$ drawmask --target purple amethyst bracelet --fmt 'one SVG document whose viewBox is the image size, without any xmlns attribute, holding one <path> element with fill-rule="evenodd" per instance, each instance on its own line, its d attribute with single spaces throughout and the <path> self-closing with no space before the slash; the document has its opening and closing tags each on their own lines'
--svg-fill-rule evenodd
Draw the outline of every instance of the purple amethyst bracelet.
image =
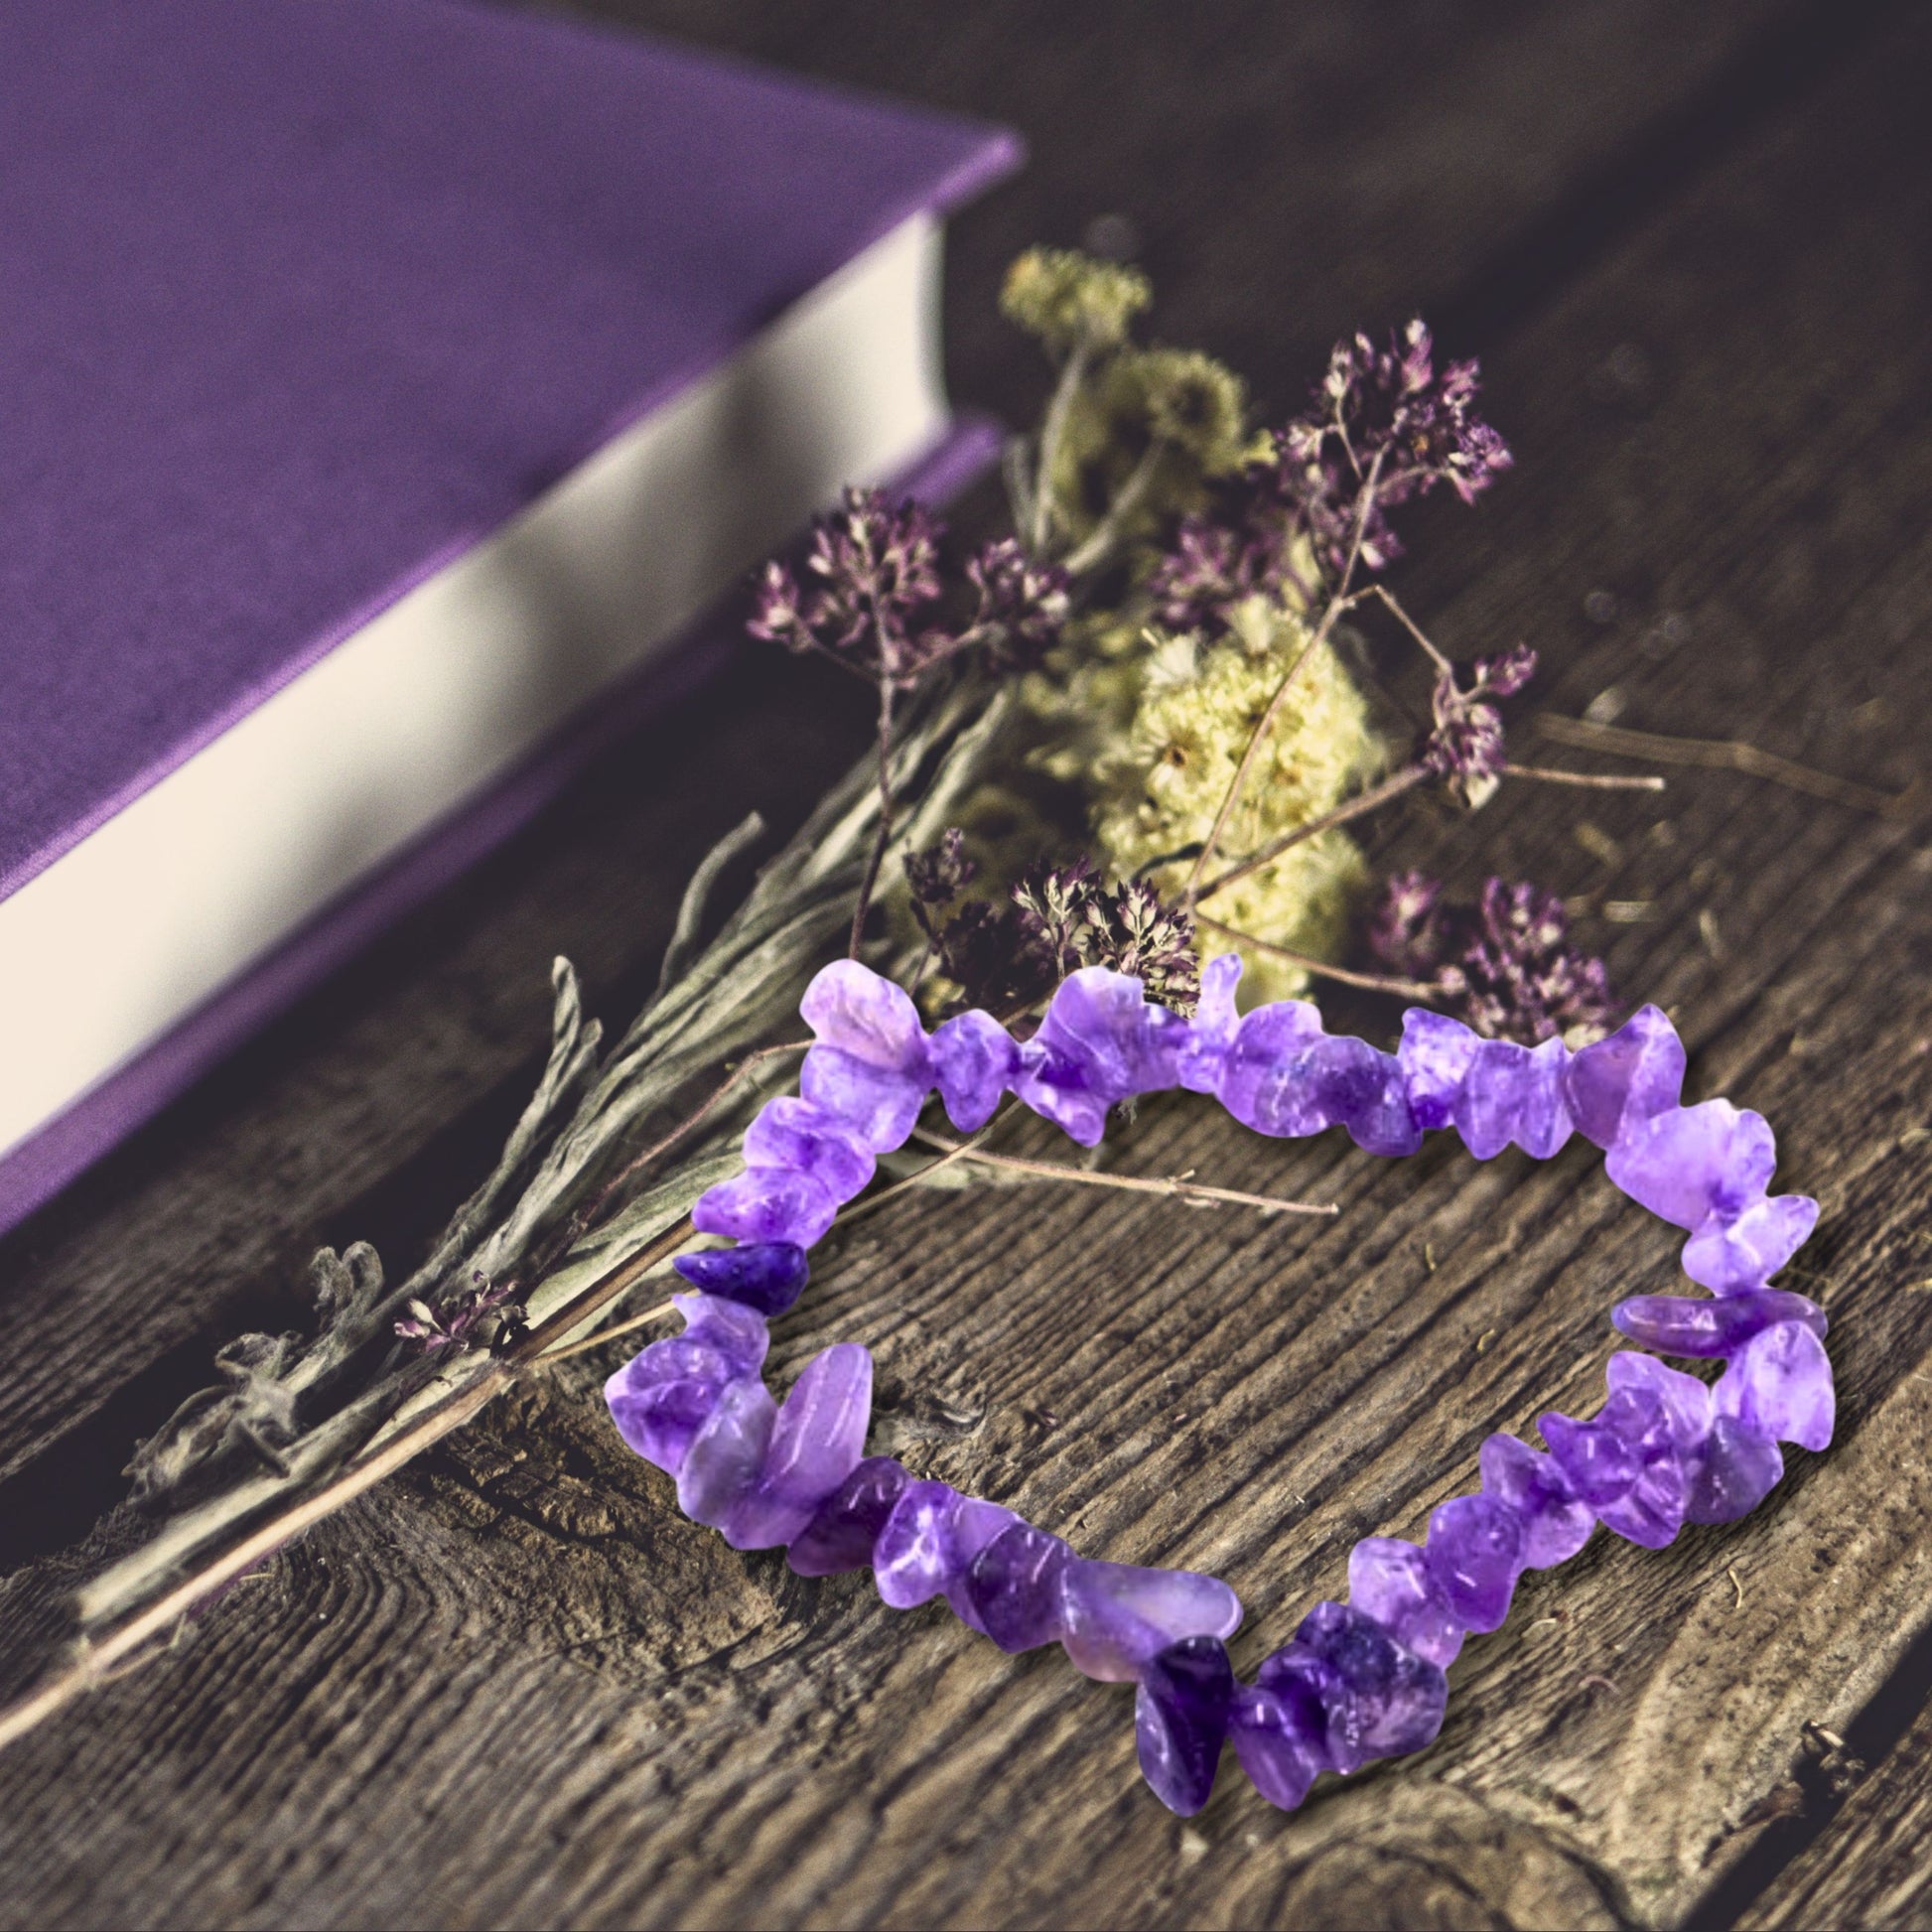
<svg viewBox="0 0 1932 1932">
<path fill-rule="evenodd" d="M 1686 1053 L 1664 1014 L 1647 1006 L 1611 1036 L 1573 1053 L 1556 1038 L 1532 1048 L 1480 1037 L 1452 1019 L 1412 1009 L 1396 1055 L 1323 1032 L 1314 1006 L 1285 1001 L 1236 1017 L 1234 956 L 1209 961 L 1193 1021 L 1147 1003 L 1139 981 L 1095 967 L 1071 975 L 1024 1044 L 985 1012 L 966 1012 L 926 1035 L 906 992 L 853 961 L 826 967 L 800 1009 L 818 1039 L 804 1057 L 799 1096 L 769 1101 L 745 1136 L 746 1172 L 702 1196 L 693 1224 L 737 1245 L 681 1256 L 683 1335 L 649 1345 L 607 1383 L 607 1401 L 626 1444 L 676 1479 L 680 1507 L 742 1549 L 785 1546 L 793 1571 L 814 1576 L 871 1566 L 884 1601 L 904 1608 L 942 1594 L 960 1618 L 1012 1653 L 1056 1640 L 1086 1676 L 1135 1684 L 1139 1761 L 1158 1797 L 1183 1815 L 1205 1805 L 1227 1740 L 1258 1790 L 1278 1807 L 1298 1806 L 1318 1774 L 1424 1748 L 1442 1725 L 1449 1666 L 1467 1634 L 1499 1627 L 1521 1572 L 1554 1566 L 1580 1551 L 1597 1523 L 1647 1548 L 1668 1545 L 1683 1524 L 1726 1522 L 1747 1513 L 1782 1476 L 1781 1442 L 1821 1450 L 1833 1436 L 1835 1403 L 1822 1311 L 1805 1298 L 1765 1286 L 1813 1230 L 1816 1202 L 1767 1194 L 1775 1151 L 1765 1120 L 1721 1100 L 1681 1106 Z M 769 1319 L 792 1306 L 808 1278 L 804 1252 L 873 1176 L 876 1155 L 902 1146 L 935 1085 L 955 1128 L 977 1131 L 1009 1091 L 1086 1147 L 1099 1143 L 1109 1108 L 1132 1096 L 1178 1086 L 1215 1095 L 1239 1121 L 1269 1136 L 1308 1136 L 1334 1124 L 1372 1154 L 1413 1154 L 1427 1130 L 1452 1126 L 1479 1160 L 1513 1144 L 1548 1159 L 1577 1131 L 1607 1152 L 1607 1174 L 1624 1193 L 1688 1233 L 1684 1269 L 1718 1299 L 1645 1296 L 1618 1303 L 1611 1319 L 1631 1339 L 1668 1355 L 1725 1359 L 1715 1385 L 1628 1350 L 1608 1362 L 1609 1399 L 1592 1421 L 1539 1417 L 1548 1454 L 1498 1433 L 1480 1449 L 1481 1490 L 1436 1509 L 1423 1546 L 1371 1536 L 1350 1553 L 1348 1603 L 1321 1602 L 1246 1686 L 1234 1677 L 1225 1646 L 1242 1613 L 1230 1587 L 1207 1576 L 1087 1560 L 1009 1510 L 866 1454 L 872 1361 L 865 1347 L 835 1343 L 812 1359 L 779 1406 L 760 1379 Z"/>
</svg>

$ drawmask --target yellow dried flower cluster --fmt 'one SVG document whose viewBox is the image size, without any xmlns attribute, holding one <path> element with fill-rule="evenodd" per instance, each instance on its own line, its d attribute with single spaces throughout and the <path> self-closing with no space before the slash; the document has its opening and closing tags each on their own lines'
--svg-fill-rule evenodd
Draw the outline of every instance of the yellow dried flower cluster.
<svg viewBox="0 0 1932 1932">
<path fill-rule="evenodd" d="M 1153 864 L 1205 841 L 1241 759 L 1285 674 L 1310 640 L 1303 608 L 1286 592 L 1260 591 L 1219 615 L 1215 639 L 1156 629 L 1146 582 L 1180 516 L 1211 507 L 1218 484 L 1256 455 L 1243 382 L 1204 352 L 1134 345 L 1128 329 L 1152 293 L 1139 272 L 1065 250 L 1032 249 L 1012 265 L 1002 300 L 1006 315 L 1042 342 L 1060 363 L 1061 381 L 1038 451 L 1039 533 L 1051 554 L 1074 561 L 1105 546 L 1121 588 L 1075 620 L 1060 650 L 1022 687 L 1031 722 L 1023 758 L 965 814 L 969 835 L 995 877 L 1031 843 L 1037 852 L 1075 837 L 1066 807 L 1086 818 L 1093 855 L 1114 879 L 1142 878 L 1171 899 L 1184 891 L 1192 860 Z M 1337 804 L 1382 764 L 1384 753 L 1362 692 L 1325 641 L 1300 668 L 1225 828 L 1208 876 Z M 1200 905 L 1201 916 L 1298 952 L 1330 956 L 1339 948 L 1364 862 L 1345 832 L 1307 840 Z M 1246 1000 L 1275 999 L 1305 991 L 1307 973 L 1278 957 L 1244 946 Z M 1322 574 L 1305 538 L 1290 581 L 1312 586 Z M 1231 941 L 1204 923 L 1200 950 L 1222 951 Z"/>
<path fill-rule="evenodd" d="M 1117 876 L 1138 876 L 1157 859 L 1205 841 L 1244 753 L 1283 677 L 1310 639 L 1298 617 L 1283 611 L 1263 651 L 1235 639 L 1198 652 L 1188 639 L 1160 639 L 1143 660 L 1139 698 L 1126 722 L 1099 751 L 1091 773 L 1098 794 L 1093 824 L 1102 859 Z M 1302 664 L 1232 813 L 1210 874 L 1334 806 L 1379 764 L 1381 753 L 1362 694 L 1329 644 L 1323 641 Z M 1365 878 L 1360 853 L 1344 833 L 1331 832 L 1293 846 L 1276 861 L 1225 889 L 1199 908 L 1202 915 L 1300 952 L 1332 957 L 1343 936 L 1350 899 Z M 1245 958 L 1244 996 L 1248 1002 L 1288 997 L 1305 990 L 1307 974 L 1268 953 L 1237 945 Z M 1146 876 L 1165 897 L 1176 897 L 1185 887 L 1191 860 L 1160 865 Z M 1223 950 L 1227 942 L 1209 927 L 1202 934 L 1202 952 Z"/>
<path fill-rule="evenodd" d="M 1132 318 L 1148 307 L 1153 294 L 1147 277 L 1136 269 L 1067 250 L 1037 247 L 1025 251 L 1010 267 L 1002 292 L 1001 311 L 1009 320 L 1058 352 L 1080 345 L 1092 349 L 1107 349 L 1124 343 Z"/>
</svg>

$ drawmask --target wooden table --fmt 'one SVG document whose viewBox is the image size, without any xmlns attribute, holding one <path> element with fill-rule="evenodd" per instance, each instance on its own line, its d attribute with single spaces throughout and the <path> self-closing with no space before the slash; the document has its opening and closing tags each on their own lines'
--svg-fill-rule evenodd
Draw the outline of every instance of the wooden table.
<svg viewBox="0 0 1932 1932">
<path fill-rule="evenodd" d="M 1231 1772 L 1197 1820 L 1171 1819 L 1134 1774 L 1129 1701 L 1040 1653 L 1006 1660 L 938 1609 L 889 1615 L 861 1578 L 805 1582 L 687 1523 L 607 1427 L 594 1354 L 522 1391 L 237 1587 L 157 1661 L 98 1692 L 0 1757 L 0 1914 L 9 1925 L 1899 1925 L 1932 1923 L 1932 1458 L 1931 811 L 1893 823 L 1735 774 L 1676 770 L 1664 799 L 1506 789 L 1473 828 L 1419 814 L 1377 861 L 1534 878 L 1625 919 L 1583 921 L 1623 993 L 1671 1008 L 1693 1050 L 1692 1083 L 1772 1117 L 1787 1180 L 1825 1203 L 1795 1280 L 1831 1311 L 1841 1433 L 1749 1519 L 1648 1553 L 1604 1535 L 1567 1569 L 1526 1579 L 1506 1629 L 1465 1649 L 1440 1743 L 1276 1814 Z M 1131 216 L 1160 294 L 1159 333 L 1225 353 L 1285 413 L 1339 331 L 1425 311 L 1449 352 L 1477 352 L 1519 468 L 1472 513 L 1431 505 L 1397 581 L 1458 655 L 1529 639 L 1546 657 L 1530 706 L 1573 715 L 1614 690 L 1624 724 L 1753 744 L 1884 787 L 1923 769 L 1932 698 L 1931 19 L 1920 9 L 1743 0 L 1126 8 L 1066 1 L 924 8 L 606 0 L 601 10 L 810 71 L 1011 120 L 1035 145 L 1030 173 L 958 221 L 948 302 L 955 393 L 1024 421 L 1041 376 L 991 310 L 1002 264 L 1028 240 L 1075 241 L 1099 213 Z M 776 1347 L 779 1376 L 831 1337 L 872 1341 L 907 1454 L 1109 1557 L 1209 1569 L 1242 1592 L 1248 1667 L 1341 1579 L 1358 1535 L 1417 1533 L 1435 1503 L 1469 1487 L 1482 1435 L 1596 1401 L 1614 1297 L 1668 1285 L 1675 1243 L 1615 1195 L 1588 1150 L 1478 1166 L 1447 1144 L 1393 1165 L 1330 1144 L 1265 1144 L 1185 1096 L 1145 1109 L 1121 1165 L 1343 1203 L 1314 1227 L 1068 1188 L 921 1196 L 853 1230 Z M 612 1017 L 645 991 L 693 861 L 750 803 L 788 823 L 865 741 L 863 703 L 773 652 L 615 753 L 533 831 L 383 943 L 0 1248 L 0 1691 L 29 1682 L 61 1635 L 63 1588 L 130 1535 L 118 1469 L 237 1329 L 300 1326 L 307 1253 L 360 1235 L 404 1262 L 483 1165 L 542 1053 L 548 955 L 566 949 Z M 1336 1019 L 1388 1035 L 1392 1010 L 1364 1001 Z"/>
</svg>

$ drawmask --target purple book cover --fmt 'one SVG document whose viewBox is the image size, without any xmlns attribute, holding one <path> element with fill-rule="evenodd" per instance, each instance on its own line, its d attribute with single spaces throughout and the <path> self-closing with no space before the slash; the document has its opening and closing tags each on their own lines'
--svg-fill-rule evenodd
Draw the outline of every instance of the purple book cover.
<svg viewBox="0 0 1932 1932">
<path fill-rule="evenodd" d="M 409 589 L 489 535 L 622 428 L 686 388 L 861 251 L 923 208 L 945 208 L 1013 166 L 1017 144 L 1000 131 L 719 63 L 648 41 L 453 0 L 11 0 L 0 12 L 0 351 L 8 407 L 0 448 L 0 899 L 10 895 Z M 0 1164 L 0 1227 L 11 1224 L 387 918 L 529 814 L 596 738 L 586 725 L 412 851 Z M 636 709 L 599 707 L 606 734 Z"/>
</svg>

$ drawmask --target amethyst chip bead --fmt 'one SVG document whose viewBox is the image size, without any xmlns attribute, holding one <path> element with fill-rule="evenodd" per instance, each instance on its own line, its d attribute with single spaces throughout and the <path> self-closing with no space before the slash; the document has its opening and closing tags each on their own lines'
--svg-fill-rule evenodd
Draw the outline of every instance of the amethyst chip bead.
<svg viewBox="0 0 1932 1932">
<path fill-rule="evenodd" d="M 1565 1562 L 1600 1523 L 1631 1542 L 1662 1548 L 1688 1524 L 1733 1521 L 1782 1477 L 1782 1443 L 1824 1449 L 1836 1424 L 1824 1311 L 1768 1282 L 1815 1225 L 1815 1202 L 1767 1193 L 1776 1156 L 1766 1123 L 1720 1100 L 1682 1106 L 1685 1052 L 1665 1015 L 1646 1007 L 1609 1037 L 1575 1051 L 1553 1038 L 1532 1049 L 1482 1037 L 1443 1015 L 1410 1012 L 1396 1055 L 1325 1034 L 1314 1007 L 1292 1001 L 1236 1015 L 1237 960 L 1207 962 L 1191 1022 L 1150 1004 L 1135 979 L 1091 967 L 1068 977 L 1024 1044 L 983 1012 L 958 1015 L 927 1035 L 903 991 L 848 960 L 817 977 L 801 1009 L 818 1038 L 803 1060 L 800 1097 L 769 1101 L 746 1135 L 746 1172 L 706 1192 L 692 1219 L 734 1244 L 681 1256 L 683 1334 L 649 1345 L 606 1385 L 613 1418 L 627 1444 L 674 1478 L 681 1506 L 743 1549 L 781 1547 L 801 1577 L 871 1567 L 882 1598 L 903 1607 L 938 1599 L 1010 1653 L 1057 1641 L 1086 1676 L 1136 1684 L 1137 1748 L 1156 1795 L 1182 1815 L 1206 1803 L 1224 1740 L 1268 1801 L 1293 1808 L 1319 1774 L 1426 1747 L 1443 1723 L 1449 1666 L 1468 1636 L 1500 1626 L 1521 1573 Z M 1604 1149 L 1610 1179 L 1687 1234 L 1685 1272 L 1716 1297 L 1642 1296 L 1617 1304 L 1613 1323 L 1644 1349 L 1725 1363 L 1715 1385 L 1627 1349 L 1609 1359 L 1606 1400 L 1594 1418 L 1541 1417 L 1547 1454 L 1501 1434 L 1481 1446 L 1481 1488 L 1434 1511 L 1425 1545 L 1365 1537 L 1349 1557 L 1349 1601 L 1317 1605 L 1248 1687 L 1235 1680 L 1223 1645 L 1242 1620 L 1235 1592 L 1211 1576 L 1089 1561 L 1009 1510 L 864 1453 L 873 1373 L 866 1349 L 835 1343 L 807 1364 L 780 1406 L 763 1385 L 768 1321 L 791 1308 L 808 1279 L 805 1251 L 872 1176 L 878 1155 L 903 1144 L 934 1087 L 957 1129 L 978 1129 L 1009 1092 L 1088 1146 L 1123 1099 L 1175 1086 L 1211 1095 L 1259 1133 L 1301 1137 L 1338 1126 L 1366 1151 L 1401 1156 L 1430 1131 L 1451 1127 L 1479 1160 L 1513 1145 L 1542 1160 L 1579 1135 Z"/>
</svg>

